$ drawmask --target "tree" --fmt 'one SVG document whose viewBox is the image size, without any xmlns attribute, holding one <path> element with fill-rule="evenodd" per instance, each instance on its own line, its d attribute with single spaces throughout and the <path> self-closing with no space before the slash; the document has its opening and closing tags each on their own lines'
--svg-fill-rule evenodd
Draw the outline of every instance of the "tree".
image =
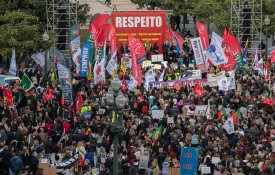
<svg viewBox="0 0 275 175">
<path fill-rule="evenodd" d="M 0 33 L 1 31 L 0 40 L 0 56 L 4 56 L 11 55 L 12 48 L 16 48 L 16 52 L 20 53 L 23 58 L 28 55 L 45 47 L 45 44 L 42 39 L 42 36 L 46 28 L 47 21 L 46 14 L 46 0 L 0 0 Z M 85 23 L 90 9 L 87 4 L 78 5 L 78 19 L 80 23 Z M 48 44 L 53 45 L 55 41 L 55 36 L 53 31 L 48 31 L 50 38 Z"/>
<path fill-rule="evenodd" d="M 142 8 L 147 7 L 149 9 L 154 10 L 156 6 L 157 7 L 160 7 L 163 2 L 163 0 L 131 0 L 131 2 L 132 2 L 139 5 L 139 8 Z"/>
</svg>

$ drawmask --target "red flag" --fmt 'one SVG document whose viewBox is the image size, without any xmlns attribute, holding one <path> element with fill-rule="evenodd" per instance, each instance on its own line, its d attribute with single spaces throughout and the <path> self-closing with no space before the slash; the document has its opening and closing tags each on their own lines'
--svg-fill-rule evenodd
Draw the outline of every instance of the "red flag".
<svg viewBox="0 0 275 175">
<path fill-rule="evenodd" d="M 114 24 L 109 24 L 109 39 L 108 39 L 110 42 L 110 54 L 108 55 L 112 56 L 114 52 L 115 52 L 117 48 L 116 45 L 117 45 L 116 42 L 116 31 L 113 25 Z"/>
<path fill-rule="evenodd" d="M 233 69 L 236 63 L 236 61 L 227 51 L 225 54 L 228 59 L 228 62 L 224 64 L 221 64 L 220 66 L 221 68 L 228 72 L 229 71 Z"/>
<path fill-rule="evenodd" d="M 99 47 L 103 48 L 104 46 L 104 44 L 108 38 L 109 26 L 109 24 L 104 24 L 106 25 L 102 25 L 97 31 L 98 32 L 97 35 L 97 41 L 98 47 Z"/>
<path fill-rule="evenodd" d="M 199 35 L 200 39 L 201 38 L 203 50 L 206 50 L 209 46 L 209 41 L 208 32 L 206 27 L 203 23 L 197 22 L 196 21 L 196 25 Z"/>
<path fill-rule="evenodd" d="M 181 52 L 182 50 L 182 46 L 183 48 L 184 39 L 180 36 L 182 35 L 180 35 L 176 32 L 171 29 L 170 27 L 166 27 L 166 30 L 169 30 L 167 31 L 169 40 L 172 42 L 176 39 L 173 38 L 176 37 L 177 43 L 180 49 Z"/>
<path fill-rule="evenodd" d="M 81 96 L 80 92 L 78 92 L 77 97 L 76 107 L 76 111 L 79 111 L 80 109 L 80 107 L 84 101 L 83 102 L 82 94 Z"/>
<path fill-rule="evenodd" d="M 61 102 L 61 106 L 64 106 L 65 102 L 64 96 L 64 92 L 62 90 Z"/>
<path fill-rule="evenodd" d="M 198 97 L 199 98 L 204 95 L 201 85 L 201 84 L 198 80 L 194 87 L 194 92 Z"/>
<path fill-rule="evenodd" d="M 47 91 L 43 93 L 43 101 L 44 103 L 48 101 L 49 100 L 53 99 L 54 96 L 52 90 L 53 92 L 53 90 L 49 88 L 48 90 L 47 88 Z"/>
<path fill-rule="evenodd" d="M 3 94 L 6 99 L 7 99 L 8 105 L 8 106 L 12 106 L 13 105 L 12 92 L 12 86 L 10 86 L 8 92 L 4 86 L 3 89 Z"/>
<path fill-rule="evenodd" d="M 143 46 L 143 45 L 140 40 L 131 35 L 128 35 L 129 48 L 131 53 L 132 71 L 132 75 L 137 81 L 139 86 L 141 85 L 142 81 L 142 73 L 141 64 L 138 63 L 138 61 L 140 61 L 144 59 L 146 54 L 145 50 Z"/>
<path fill-rule="evenodd" d="M 224 31 L 223 36 L 227 35 L 228 33 L 227 29 L 225 27 Z"/>
<path fill-rule="evenodd" d="M 275 63 L 275 49 L 272 51 L 271 64 Z"/>
<path fill-rule="evenodd" d="M 96 30 L 99 30 L 100 27 L 106 24 L 108 24 L 108 22 L 110 18 L 111 17 L 107 14 L 102 14 L 98 16 L 97 16 L 93 22 L 92 25 L 94 26 Z"/>
<path fill-rule="evenodd" d="M 223 40 L 222 45 L 225 45 L 226 49 L 226 53 L 227 52 L 235 59 L 236 56 L 241 53 L 241 48 L 239 43 L 235 36 L 231 34 L 229 30 L 228 30 L 227 34 L 223 36 Z"/>
</svg>

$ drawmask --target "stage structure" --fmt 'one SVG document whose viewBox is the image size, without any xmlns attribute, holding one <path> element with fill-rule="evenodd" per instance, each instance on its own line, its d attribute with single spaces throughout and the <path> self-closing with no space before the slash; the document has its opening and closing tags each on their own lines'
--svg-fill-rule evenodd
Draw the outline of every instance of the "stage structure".
<svg viewBox="0 0 275 175">
<path fill-rule="evenodd" d="M 46 5 L 47 25 L 47 30 L 53 30 L 56 34 L 57 41 L 56 44 L 56 48 L 59 50 L 63 51 L 65 55 L 68 51 L 68 36 L 67 32 L 70 28 L 73 25 L 77 23 L 77 13 L 78 1 L 72 0 L 46 0 Z"/>
<path fill-rule="evenodd" d="M 261 38 L 262 28 L 262 0 L 231 0 L 231 24 L 230 29 L 232 33 L 236 36 L 242 47 L 245 43 L 248 38 L 249 40 L 249 48 L 253 50 L 257 49 L 261 43 L 262 37 Z"/>
</svg>

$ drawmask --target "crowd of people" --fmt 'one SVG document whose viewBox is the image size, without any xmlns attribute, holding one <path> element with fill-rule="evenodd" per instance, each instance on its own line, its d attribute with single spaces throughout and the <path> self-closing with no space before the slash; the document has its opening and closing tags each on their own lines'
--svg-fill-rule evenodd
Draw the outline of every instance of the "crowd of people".
<svg viewBox="0 0 275 175">
<path fill-rule="evenodd" d="M 219 91 L 217 87 L 203 86 L 203 96 L 199 97 L 190 86 L 186 85 L 179 90 L 172 88 L 151 88 L 147 91 L 142 84 L 132 91 L 128 90 L 124 94 L 127 99 L 123 114 L 123 131 L 119 135 L 119 153 L 118 157 L 119 167 L 119 175 L 139 175 L 143 174 L 160 175 L 162 171 L 164 163 L 168 163 L 170 168 L 179 168 L 181 149 L 185 147 L 199 148 L 198 174 L 201 174 L 201 168 L 206 165 L 212 169 L 210 174 L 223 175 L 270 175 L 275 174 L 275 124 L 274 105 L 263 104 L 262 99 L 273 91 L 269 82 L 265 81 L 262 75 L 252 73 L 254 69 L 246 70 L 238 68 L 236 72 L 236 88 L 227 92 Z M 111 175 L 113 154 L 114 153 L 113 136 L 108 123 L 111 113 L 104 99 L 110 85 L 111 75 L 107 75 L 105 84 L 95 85 L 74 73 L 73 82 L 73 93 L 74 105 L 62 105 L 62 94 L 57 77 L 53 68 L 49 71 L 48 75 L 43 77 L 42 70 L 39 66 L 34 72 L 26 72 L 22 65 L 19 74 L 21 78 L 25 72 L 33 81 L 35 88 L 29 91 L 24 91 L 19 81 L 9 84 L 1 85 L 0 95 L 1 99 L 0 110 L 0 174 L 44 174 L 38 165 L 42 158 L 47 158 L 54 167 L 57 162 L 63 162 L 78 154 L 78 159 L 64 168 L 57 168 L 57 172 L 61 174 L 91 174 L 94 168 L 98 168 L 100 175 Z M 207 105 L 211 105 L 211 117 L 188 115 L 186 105 Z M 229 135 L 223 128 L 223 124 L 234 112 L 241 108 L 241 117 L 235 126 L 235 132 Z M 180 67 L 175 70 L 169 65 L 178 61 L 174 59 L 170 60 L 163 81 L 176 79 Z M 152 118 L 152 110 L 164 110 L 164 117 L 160 119 Z M 191 46 L 186 43 L 184 56 L 189 60 L 193 57 Z M 148 164 L 146 169 L 141 169 L 139 164 L 141 156 L 148 156 Z M 230 112 L 222 117 L 218 117 L 218 111 L 221 107 L 230 108 Z M 130 79 L 130 71 L 124 72 L 118 69 L 118 74 L 120 78 Z M 12 90 L 12 106 L 5 93 L 8 89 Z M 275 78 L 274 70 L 270 67 L 270 77 L 269 81 L 274 82 Z M 152 139 L 152 134 L 161 127 L 160 133 L 156 139 Z M 83 101 L 80 106 L 75 106 L 80 94 Z M 185 60 L 183 72 L 189 69 L 189 62 Z M 174 117 L 174 123 L 167 123 L 168 117 Z M 127 52 L 127 42 L 120 50 Z M 212 162 L 213 157 L 219 158 L 219 162 Z M 253 57 L 249 56 L 248 62 L 253 62 Z M 155 74 L 156 79 L 160 76 L 160 72 Z M 212 69 L 210 73 L 215 73 L 216 69 Z"/>
</svg>

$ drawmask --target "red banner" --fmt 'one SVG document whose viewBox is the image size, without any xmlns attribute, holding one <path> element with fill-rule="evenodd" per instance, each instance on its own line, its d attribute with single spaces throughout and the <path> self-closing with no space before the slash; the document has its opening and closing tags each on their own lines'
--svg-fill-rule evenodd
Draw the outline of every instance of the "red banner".
<svg viewBox="0 0 275 175">
<path fill-rule="evenodd" d="M 203 23 L 197 22 L 196 21 L 196 25 L 199 35 L 200 39 L 201 38 L 203 50 L 205 51 L 209 46 L 209 41 L 208 32 L 206 27 Z"/>
<path fill-rule="evenodd" d="M 109 24 L 109 39 L 108 39 L 110 42 L 110 56 L 112 56 L 115 51 L 117 47 L 116 38 L 116 32 L 114 26 L 111 24 Z"/>
<path fill-rule="evenodd" d="M 137 81 L 140 86 L 142 82 L 142 71 L 141 64 L 138 63 L 138 60 L 142 59 L 146 54 L 145 50 L 143 46 L 143 45 L 140 40 L 131 35 L 128 35 L 129 47 L 131 55 L 132 71 L 132 75 Z"/>
<path fill-rule="evenodd" d="M 99 30 L 100 27 L 106 24 L 108 24 L 108 22 L 110 18 L 110 16 L 106 14 L 102 14 L 102 15 L 97 16 L 93 22 L 92 24 L 93 24 L 96 30 Z"/>
<path fill-rule="evenodd" d="M 165 38 L 166 15 L 166 11 L 145 11 L 141 12 L 137 11 L 129 11 L 121 12 L 116 11 L 112 12 L 112 23 L 114 26 L 116 30 L 117 34 L 117 43 L 119 48 L 123 43 L 123 42 L 127 42 L 127 39 L 128 35 L 132 35 L 139 39 L 144 43 L 145 43 L 147 39 L 149 39 L 153 47 L 154 43 L 157 43 L 159 47 L 159 53 L 162 53 L 162 47 L 161 47 L 164 42 Z"/>
</svg>

